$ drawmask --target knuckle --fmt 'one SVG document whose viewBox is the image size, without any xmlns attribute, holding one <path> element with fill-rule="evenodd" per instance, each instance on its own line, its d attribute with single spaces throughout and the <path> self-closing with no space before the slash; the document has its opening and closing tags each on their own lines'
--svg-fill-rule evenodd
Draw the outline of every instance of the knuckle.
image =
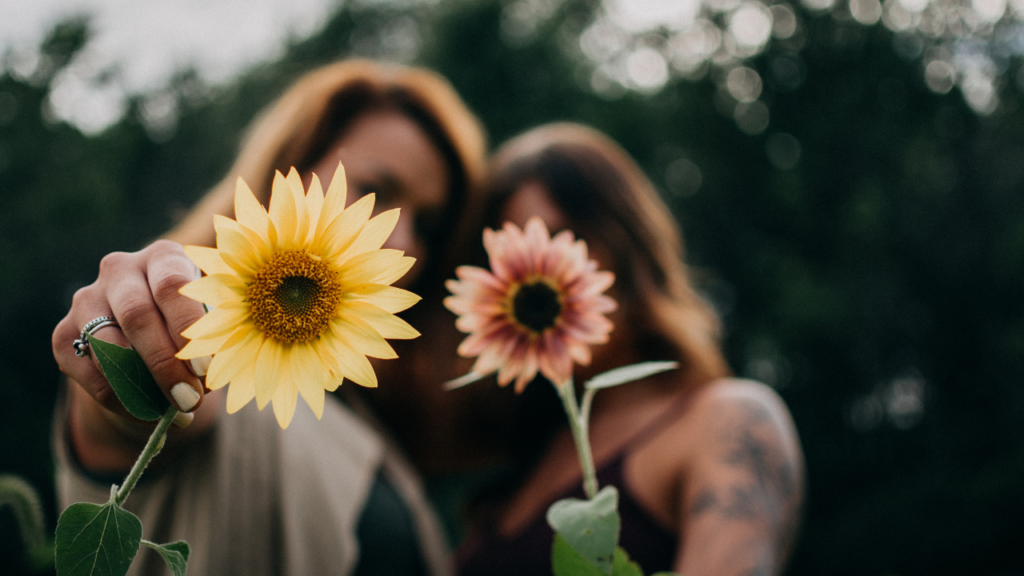
<svg viewBox="0 0 1024 576">
<path fill-rule="evenodd" d="M 140 330 L 158 319 L 159 313 L 154 306 L 152 301 L 146 298 L 130 297 L 126 297 L 121 303 L 118 321 L 124 331 L 129 332 L 135 332 Z"/>
<path fill-rule="evenodd" d="M 115 273 L 118 269 L 122 268 L 129 257 L 128 253 L 120 252 L 114 252 L 106 255 L 101 259 L 99 268 L 101 277 L 107 274 Z"/>
<path fill-rule="evenodd" d="M 157 273 L 152 279 L 152 288 L 154 297 L 159 301 L 166 301 L 181 297 L 179 290 L 191 280 L 187 275 L 174 272 Z"/>
<path fill-rule="evenodd" d="M 155 377 L 159 380 L 161 375 L 167 376 L 173 374 L 182 367 L 182 361 L 176 358 L 171 351 L 161 350 L 156 352 L 149 358 L 147 363 Z M 180 377 L 172 380 L 179 381 Z"/>
</svg>

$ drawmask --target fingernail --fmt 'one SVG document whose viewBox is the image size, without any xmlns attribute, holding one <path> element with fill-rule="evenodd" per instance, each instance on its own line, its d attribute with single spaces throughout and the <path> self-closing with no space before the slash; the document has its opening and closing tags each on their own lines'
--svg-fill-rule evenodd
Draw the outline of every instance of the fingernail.
<svg viewBox="0 0 1024 576">
<path fill-rule="evenodd" d="M 194 358 L 190 360 L 191 365 L 196 376 L 201 377 L 206 375 L 212 360 L 212 356 L 208 355 L 198 358 Z"/>
<path fill-rule="evenodd" d="M 171 394 L 181 412 L 189 412 L 194 408 L 200 399 L 200 395 L 195 389 L 185 382 L 179 382 L 172 387 Z"/>
<path fill-rule="evenodd" d="M 187 428 L 192 422 L 194 418 L 194 414 L 190 412 L 178 412 L 171 422 L 176 425 L 180 428 Z"/>
</svg>

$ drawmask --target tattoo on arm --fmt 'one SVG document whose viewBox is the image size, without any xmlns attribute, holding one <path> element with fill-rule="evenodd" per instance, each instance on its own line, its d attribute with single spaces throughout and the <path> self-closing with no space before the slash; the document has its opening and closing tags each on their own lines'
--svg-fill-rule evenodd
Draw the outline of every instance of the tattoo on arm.
<svg viewBox="0 0 1024 576">
<path fill-rule="evenodd" d="M 783 557 L 796 530 L 799 515 L 802 479 L 796 463 L 792 462 L 779 442 L 776 425 L 769 410 L 758 402 L 750 400 L 739 404 L 741 415 L 728 430 L 723 430 L 720 436 L 720 461 L 728 467 L 739 470 L 741 479 L 728 486 L 705 486 L 697 492 L 687 512 L 691 519 L 708 514 L 717 514 L 730 521 L 763 524 L 768 532 L 770 541 L 758 543 L 759 547 L 767 544 L 766 554 L 757 554 L 759 561 L 745 576 L 769 576 L 776 567 L 776 561 Z"/>
</svg>

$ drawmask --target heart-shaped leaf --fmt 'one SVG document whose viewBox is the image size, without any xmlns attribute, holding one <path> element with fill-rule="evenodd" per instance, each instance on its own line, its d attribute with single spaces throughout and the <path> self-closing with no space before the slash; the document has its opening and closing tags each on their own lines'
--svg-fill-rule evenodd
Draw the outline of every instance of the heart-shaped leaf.
<svg viewBox="0 0 1024 576">
<path fill-rule="evenodd" d="M 584 386 L 588 389 L 599 389 L 608 388 L 645 378 L 658 373 L 677 368 L 679 362 L 671 361 L 652 361 L 633 364 L 610 370 L 602 373 L 588 380 Z"/>
<path fill-rule="evenodd" d="M 617 511 L 618 493 L 614 486 L 605 486 L 592 500 L 564 499 L 556 502 L 548 509 L 547 520 L 553 529 L 565 539 L 568 544 L 587 560 L 595 564 L 604 574 L 611 574 L 614 554 L 618 539 L 620 527 L 620 521 Z"/>
<path fill-rule="evenodd" d="M 552 549 L 552 569 L 555 576 L 607 576 L 598 566 L 585 558 L 570 545 L 560 534 L 556 533 Z"/>
<path fill-rule="evenodd" d="M 89 336 L 89 344 L 114 392 L 130 414 L 142 420 L 150 421 L 159 419 L 170 404 L 153 378 L 138 352 L 102 340 L 94 336 Z"/>
<path fill-rule="evenodd" d="M 172 572 L 174 576 L 185 576 L 187 560 L 190 552 L 188 544 L 184 541 L 179 541 L 167 544 L 157 544 L 147 540 L 142 540 L 142 544 L 154 549 L 161 555 Z"/>
<path fill-rule="evenodd" d="M 142 522 L 134 515 L 111 501 L 104 505 L 85 503 L 71 504 L 61 515 L 58 521 L 55 537 L 56 572 L 58 576 L 125 576 L 139 549 L 142 533 Z"/>
</svg>

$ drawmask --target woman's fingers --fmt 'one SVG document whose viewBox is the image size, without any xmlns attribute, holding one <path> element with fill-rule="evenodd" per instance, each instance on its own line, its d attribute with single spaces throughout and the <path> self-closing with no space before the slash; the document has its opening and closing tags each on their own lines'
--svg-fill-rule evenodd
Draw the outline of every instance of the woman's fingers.
<svg viewBox="0 0 1024 576">
<path fill-rule="evenodd" d="M 187 341 L 180 336 L 181 331 L 204 315 L 202 305 L 179 294 L 179 288 L 196 278 L 196 268 L 185 255 L 180 245 L 167 241 L 159 241 L 136 254 L 110 254 L 101 261 L 100 277 L 114 279 L 108 282 L 106 293 L 108 302 L 126 338 L 140 355 L 170 402 L 183 412 L 190 412 L 198 406 L 202 399 L 203 387 L 186 362 L 178 359 L 174 356 Z"/>
<path fill-rule="evenodd" d="M 190 412 L 200 405 L 204 389 L 190 364 L 174 357 L 187 340 L 180 336 L 181 331 L 199 319 L 204 313 L 201 304 L 181 295 L 177 290 L 196 277 L 197 271 L 178 243 L 159 241 L 141 251 L 133 253 L 112 253 L 102 259 L 97 281 L 75 293 L 70 312 L 56 327 L 52 339 L 53 353 L 62 372 L 77 383 L 104 407 L 122 415 L 127 414 L 114 394 L 94 357 L 80 357 L 75 354 L 74 341 L 80 337 L 83 328 L 93 319 L 110 315 L 117 320 L 117 326 L 106 326 L 93 331 L 96 336 L 120 346 L 130 346 L 138 352 L 170 402 L 181 411 Z"/>
</svg>

